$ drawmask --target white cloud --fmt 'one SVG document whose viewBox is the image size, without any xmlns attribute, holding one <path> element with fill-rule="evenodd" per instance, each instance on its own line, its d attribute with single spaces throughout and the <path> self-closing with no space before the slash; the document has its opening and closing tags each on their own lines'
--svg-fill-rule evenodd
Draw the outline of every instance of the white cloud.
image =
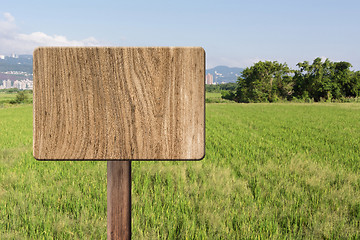
<svg viewBox="0 0 360 240">
<path fill-rule="evenodd" d="M 4 19 L 0 19 L 0 39 L 5 38 L 10 38 L 14 36 L 16 30 L 16 26 L 14 22 L 14 19 L 10 13 L 3 13 Z"/>
<path fill-rule="evenodd" d="M 86 39 L 80 40 L 68 40 L 65 36 L 57 35 L 50 36 L 45 33 L 41 32 L 34 32 L 29 34 L 19 33 L 17 27 L 15 23 L 15 18 L 9 13 L 3 13 L 3 19 L 0 19 L 0 54 L 9 54 L 13 53 L 22 54 L 32 54 L 33 50 L 39 46 L 95 46 L 100 44 L 94 37 L 90 37 Z"/>
<path fill-rule="evenodd" d="M 6 21 L 10 22 L 14 22 L 15 20 L 15 19 L 10 13 L 6 12 L 3 14 L 6 20 Z"/>
</svg>

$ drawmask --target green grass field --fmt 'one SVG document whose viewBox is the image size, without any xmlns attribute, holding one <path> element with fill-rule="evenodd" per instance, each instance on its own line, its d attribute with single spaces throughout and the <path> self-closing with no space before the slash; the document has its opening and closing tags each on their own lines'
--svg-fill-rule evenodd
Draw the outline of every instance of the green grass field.
<svg viewBox="0 0 360 240">
<path fill-rule="evenodd" d="M 206 92 L 206 103 L 230 103 L 234 101 L 231 101 L 224 99 L 221 98 L 221 93 L 215 92 Z"/>
<path fill-rule="evenodd" d="M 206 157 L 200 162 L 132 162 L 132 239 L 360 239 L 360 233 L 360 104 L 333 104 L 329 103 L 315 104 L 206 104 Z M 32 158 L 32 105 L 21 105 L 14 107 L 0 109 L 0 239 L 106 239 L 106 162 L 39 162 Z"/>
<path fill-rule="evenodd" d="M 8 103 L 12 100 L 15 100 L 16 96 L 16 94 L 12 93 L 6 93 L 0 92 L 0 106 L 4 104 L 4 103 Z"/>
</svg>

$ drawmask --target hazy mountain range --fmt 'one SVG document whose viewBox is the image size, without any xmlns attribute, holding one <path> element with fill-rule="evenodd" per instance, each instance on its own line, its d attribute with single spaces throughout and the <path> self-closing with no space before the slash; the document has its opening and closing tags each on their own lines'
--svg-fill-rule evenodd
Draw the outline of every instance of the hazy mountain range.
<svg viewBox="0 0 360 240">
<path fill-rule="evenodd" d="M 15 58 L 13 57 L 7 57 L 6 55 L 5 59 L 0 59 L 0 72 L 15 71 L 31 73 L 33 72 L 33 60 L 32 55 L 20 55 Z"/>
<path fill-rule="evenodd" d="M 0 59 L 0 72 L 15 71 L 31 73 L 32 75 L 33 69 L 33 55 L 20 55 L 16 58 L 12 57 L 5 57 L 5 59 Z M 219 83 L 226 82 L 224 83 L 231 82 L 236 82 L 237 78 L 243 70 L 243 68 L 232 67 L 222 66 L 219 66 L 206 70 L 206 74 L 211 73 L 213 77 L 214 82 Z M 16 76 L 10 76 L 6 74 L 0 74 L 0 80 L 10 79 L 15 81 Z"/>
<path fill-rule="evenodd" d="M 213 75 L 213 82 L 220 83 L 236 82 L 238 78 L 243 70 L 243 68 L 233 67 L 222 66 L 218 66 L 210 69 L 205 70 L 207 75 L 209 73 Z"/>
</svg>

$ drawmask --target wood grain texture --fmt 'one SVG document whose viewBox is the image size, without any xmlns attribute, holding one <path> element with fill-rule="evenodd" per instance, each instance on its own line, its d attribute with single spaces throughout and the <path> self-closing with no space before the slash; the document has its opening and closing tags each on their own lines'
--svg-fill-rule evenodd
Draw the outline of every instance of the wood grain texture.
<svg viewBox="0 0 360 240">
<path fill-rule="evenodd" d="M 108 161 L 107 164 L 107 239 L 111 240 L 124 239 L 131 239 L 131 161 Z"/>
<path fill-rule="evenodd" d="M 34 50 L 34 112 L 33 153 L 35 158 L 41 160 L 158 160 L 201 160 L 205 153 L 205 103 L 204 99 L 205 53 L 201 47 L 148 47 L 144 48 L 130 47 L 42 47 Z"/>
</svg>

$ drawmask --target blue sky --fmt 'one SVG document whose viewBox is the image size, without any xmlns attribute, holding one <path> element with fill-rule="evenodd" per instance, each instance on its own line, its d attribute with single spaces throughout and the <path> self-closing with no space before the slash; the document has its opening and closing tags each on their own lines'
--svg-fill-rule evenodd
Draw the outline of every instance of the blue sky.
<svg viewBox="0 0 360 240">
<path fill-rule="evenodd" d="M 99 1 L 68 0 L 58 1 L 19 0 L 2 2 L 0 12 L 0 54 L 21 53 L 31 53 L 36 46 L 53 45 L 76 46 L 102 45 L 107 46 L 202 46 L 207 52 L 207 68 L 222 65 L 237 67 L 247 67 L 260 60 L 268 60 L 286 62 L 293 68 L 297 62 L 310 61 L 317 57 L 326 57 L 333 61 L 347 61 L 353 64 L 354 70 L 360 70 L 360 1 L 339 0 L 267 1 L 263 0 L 253 1 L 151 1 L 111 1 L 107 0 Z"/>
</svg>

